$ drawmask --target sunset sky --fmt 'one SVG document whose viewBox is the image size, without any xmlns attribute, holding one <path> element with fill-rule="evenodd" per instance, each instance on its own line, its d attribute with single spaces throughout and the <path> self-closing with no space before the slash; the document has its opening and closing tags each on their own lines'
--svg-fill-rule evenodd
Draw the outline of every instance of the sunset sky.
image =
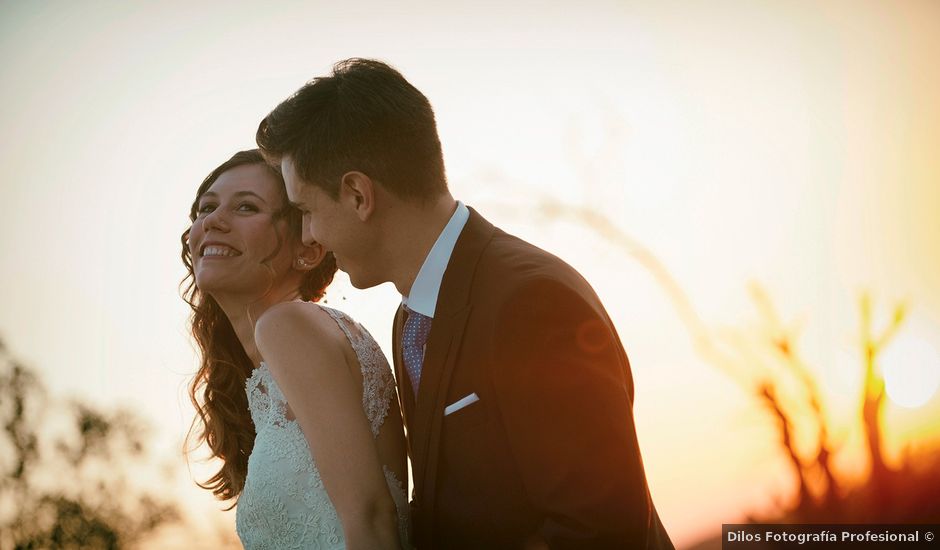
<svg viewBox="0 0 940 550">
<path fill-rule="evenodd" d="M 893 397 L 885 412 L 891 452 L 940 436 L 940 89 L 940 3 L 932 1 L 720 1 L 713 2 L 431 3 L 282 2 L 278 8 L 230 2 L 0 2 L 0 273 L 0 336 L 16 355 L 39 369 L 57 396 L 81 396 L 103 406 L 133 407 L 154 424 L 153 447 L 178 465 L 178 495 L 192 509 L 193 530 L 232 518 L 192 483 L 178 449 L 193 414 L 183 391 L 196 363 L 177 286 L 184 274 L 178 244 L 196 188 L 209 171 L 240 149 L 251 148 L 257 123 L 276 103 L 344 57 L 375 57 L 393 64 L 427 96 L 436 110 L 451 191 L 496 224 L 558 255 L 582 271 L 604 301 L 627 349 L 635 377 L 637 427 L 654 502 L 679 548 L 788 496 L 794 487 L 770 417 L 738 380 L 703 359 L 668 294 L 645 264 L 621 246 L 635 241 L 651 252 L 686 294 L 700 319 L 716 336 L 756 330 L 763 321 L 748 291 L 755 282 L 766 291 L 822 386 L 846 471 L 862 471 L 856 415 L 861 381 L 858 297 L 870 290 L 880 327 L 899 301 L 910 305 L 909 317 L 881 362 Z M 328 303 L 354 315 L 391 351 L 391 320 L 399 298 L 391 285 L 359 292 L 341 275 L 328 293 Z M 617 234 L 564 215 L 584 207 L 614 225 Z"/>
</svg>

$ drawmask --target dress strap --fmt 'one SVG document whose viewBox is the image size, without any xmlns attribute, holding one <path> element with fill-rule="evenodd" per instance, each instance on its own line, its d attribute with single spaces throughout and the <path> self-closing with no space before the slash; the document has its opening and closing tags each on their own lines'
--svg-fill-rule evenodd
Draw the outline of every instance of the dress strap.
<svg viewBox="0 0 940 550">
<path fill-rule="evenodd" d="M 317 304 L 320 308 L 328 313 L 334 320 L 344 333 L 355 350 L 359 339 L 360 338 L 355 337 L 347 324 L 355 322 L 350 319 L 350 318 L 340 311 L 323 305 Z"/>
<path fill-rule="evenodd" d="M 341 311 L 317 304 L 318 306 L 329 314 L 339 326 L 346 336 L 359 361 L 363 382 L 363 407 L 369 421 L 373 435 L 377 437 L 388 413 L 391 402 L 395 395 L 395 382 L 388 362 L 379 346 L 365 328 Z"/>
</svg>

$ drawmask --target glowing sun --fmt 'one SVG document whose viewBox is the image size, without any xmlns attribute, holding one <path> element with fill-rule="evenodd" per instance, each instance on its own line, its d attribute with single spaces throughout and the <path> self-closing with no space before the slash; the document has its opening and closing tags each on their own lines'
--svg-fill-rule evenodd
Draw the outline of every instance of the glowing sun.
<svg viewBox="0 0 940 550">
<path fill-rule="evenodd" d="M 935 347 L 925 340 L 912 336 L 899 336 L 895 341 L 888 345 L 881 357 L 886 392 L 891 401 L 900 406 L 911 408 L 919 407 L 928 402 L 935 393 L 940 383 L 940 354 Z"/>
</svg>

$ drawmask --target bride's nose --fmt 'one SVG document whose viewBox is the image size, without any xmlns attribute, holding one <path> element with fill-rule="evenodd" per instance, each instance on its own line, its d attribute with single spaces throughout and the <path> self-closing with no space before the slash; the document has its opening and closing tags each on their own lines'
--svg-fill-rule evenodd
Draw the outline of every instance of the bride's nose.
<svg viewBox="0 0 940 550">
<path fill-rule="evenodd" d="M 225 218 L 224 212 L 222 208 L 217 208 L 206 215 L 203 219 L 203 228 L 204 232 L 208 232 L 210 229 L 214 229 L 218 231 L 226 232 L 229 230 L 229 226 L 228 222 Z"/>
</svg>

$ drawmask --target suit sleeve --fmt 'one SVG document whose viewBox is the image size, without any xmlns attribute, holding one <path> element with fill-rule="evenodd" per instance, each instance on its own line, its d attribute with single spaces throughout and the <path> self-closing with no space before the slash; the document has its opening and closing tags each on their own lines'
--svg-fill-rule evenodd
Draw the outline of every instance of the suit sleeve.
<svg viewBox="0 0 940 550">
<path fill-rule="evenodd" d="M 628 362 L 612 325 L 592 292 L 581 293 L 556 280 L 530 281 L 518 288 L 503 305 L 497 319 L 492 373 L 500 416 L 528 496 L 544 517 L 536 533 L 553 548 L 646 548 L 653 514 L 636 436 L 632 411 L 633 387 Z"/>
</svg>

